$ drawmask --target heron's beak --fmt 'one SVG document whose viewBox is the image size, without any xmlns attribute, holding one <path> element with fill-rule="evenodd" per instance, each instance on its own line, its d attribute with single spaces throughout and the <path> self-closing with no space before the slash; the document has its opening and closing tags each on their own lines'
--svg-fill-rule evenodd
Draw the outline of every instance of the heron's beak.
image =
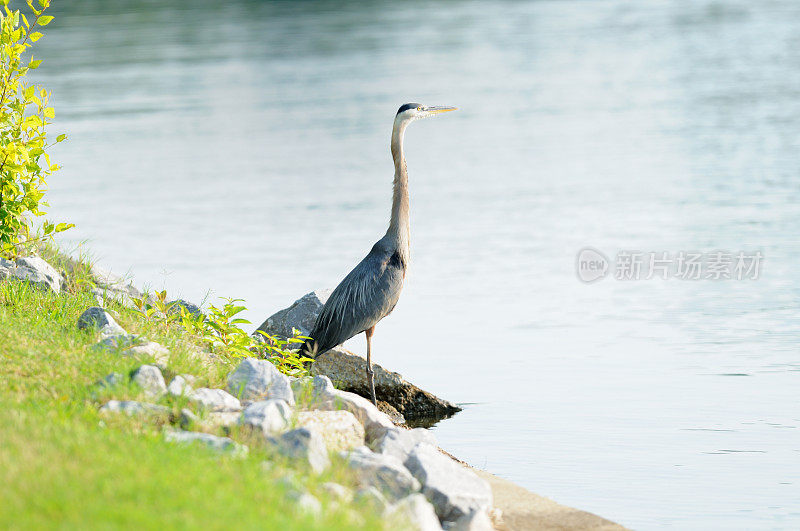
<svg viewBox="0 0 800 531">
<path fill-rule="evenodd" d="M 427 107 L 423 110 L 432 114 L 437 114 L 457 110 L 457 108 L 448 106 L 430 106 L 432 107 Z"/>
</svg>

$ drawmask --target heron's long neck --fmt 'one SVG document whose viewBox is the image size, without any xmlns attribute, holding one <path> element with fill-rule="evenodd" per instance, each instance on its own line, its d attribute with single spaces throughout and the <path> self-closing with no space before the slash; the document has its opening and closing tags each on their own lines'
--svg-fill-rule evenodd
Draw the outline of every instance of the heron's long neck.
<svg viewBox="0 0 800 531">
<path fill-rule="evenodd" d="M 408 255 L 410 226 L 410 199 L 408 187 L 408 177 L 403 148 L 403 140 L 406 123 L 395 123 L 392 134 L 391 147 L 395 168 L 393 187 L 393 196 L 390 225 L 386 235 L 394 240 L 400 251 Z"/>
</svg>

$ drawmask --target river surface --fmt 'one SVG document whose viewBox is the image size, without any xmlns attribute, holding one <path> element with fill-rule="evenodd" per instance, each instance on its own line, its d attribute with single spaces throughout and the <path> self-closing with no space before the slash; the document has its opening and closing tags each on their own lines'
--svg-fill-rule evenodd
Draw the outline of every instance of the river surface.
<svg viewBox="0 0 800 531">
<path fill-rule="evenodd" d="M 65 168 L 50 179 L 51 217 L 79 226 L 60 239 L 66 245 L 83 240 L 102 266 L 134 275 L 136 283 L 199 301 L 243 297 L 253 326 L 313 288 L 333 287 L 387 230 L 391 194 L 390 130 L 396 108 L 406 101 L 459 106 L 460 111 L 411 125 L 405 138 L 412 198 L 412 265 L 396 312 L 378 325 L 373 345 L 377 361 L 447 399 L 466 404 L 464 412 L 434 427 L 441 444 L 456 456 L 554 499 L 639 529 L 800 529 L 800 384 L 798 259 L 800 243 L 800 3 L 793 0 L 598 1 L 333 3 L 55 1 L 55 19 L 39 44 L 44 63 L 36 78 L 54 91 L 58 131 L 71 135 L 52 154 Z M 757 280 L 617 280 L 614 259 L 620 251 L 709 253 L 720 250 L 763 254 Z M 608 277 L 588 285 L 576 277 L 576 253 L 589 245 L 612 260 Z M 351 348 L 365 348 L 360 336 Z"/>
</svg>

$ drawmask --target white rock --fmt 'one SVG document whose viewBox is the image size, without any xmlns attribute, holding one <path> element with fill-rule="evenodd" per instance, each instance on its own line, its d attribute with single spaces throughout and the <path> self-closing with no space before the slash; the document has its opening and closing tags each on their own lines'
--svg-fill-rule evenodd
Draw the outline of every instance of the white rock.
<svg viewBox="0 0 800 531">
<path fill-rule="evenodd" d="M 290 406 L 283 400 L 272 399 L 272 400 L 253 402 L 244 409 L 239 419 L 239 424 L 259 430 L 266 435 L 273 435 L 279 433 L 288 427 L 291 417 L 292 412 Z"/>
<path fill-rule="evenodd" d="M 412 526 L 420 531 L 441 531 L 442 527 L 433 507 L 422 494 L 415 493 L 401 500 L 391 508 L 390 514 L 396 515 L 412 524 Z"/>
<path fill-rule="evenodd" d="M 0 257 L 0 281 L 4 280 L 8 278 L 24 281 L 39 289 L 45 290 L 49 289 L 58 294 L 61 289 L 62 278 L 59 272 L 40 257 L 31 256 L 29 257 L 19 257 L 14 261 L 9 261 Z"/>
<path fill-rule="evenodd" d="M 391 500 L 398 500 L 420 489 L 420 484 L 409 472 L 397 458 L 388 455 L 372 453 L 367 447 L 363 446 L 352 451 L 339 453 L 346 459 L 348 464 L 355 472 L 361 484 L 374 487 Z"/>
<path fill-rule="evenodd" d="M 368 400 L 356 394 L 342 391 L 335 389 L 329 378 L 325 376 L 315 376 L 312 382 L 310 409 L 327 410 L 348 410 L 357 418 L 364 428 L 366 441 L 370 443 L 384 435 L 388 429 L 394 428 L 394 424 L 387 415 L 381 412 Z"/>
<path fill-rule="evenodd" d="M 169 442 L 184 444 L 189 444 L 198 443 L 218 451 L 231 452 L 237 454 L 243 454 L 247 453 L 247 447 L 239 444 L 226 437 L 221 437 L 199 432 L 177 431 L 167 431 L 164 438 Z"/>
<path fill-rule="evenodd" d="M 417 428 L 410 430 L 399 428 L 392 428 L 387 431 L 370 445 L 371 449 L 375 452 L 394 456 L 404 463 L 410 453 L 417 444 L 424 442 L 434 446 L 438 446 L 435 436 L 429 430 L 422 428 Z"/>
<path fill-rule="evenodd" d="M 200 388 L 190 392 L 189 398 L 197 403 L 204 408 L 211 411 L 240 411 L 242 408 L 239 400 L 222 389 Z"/>
<path fill-rule="evenodd" d="M 176 375 L 167 387 L 167 391 L 170 395 L 178 397 L 183 396 L 188 396 L 193 390 L 191 385 L 190 385 L 185 377 L 181 375 Z"/>
<path fill-rule="evenodd" d="M 244 399 L 255 400 L 263 398 L 284 400 L 291 405 L 294 405 L 294 397 L 288 377 L 278 371 L 276 367 L 268 361 L 252 358 L 245 358 L 232 374 L 228 376 L 227 389 L 236 396 L 240 396 Z"/>
<path fill-rule="evenodd" d="M 422 485 L 422 491 L 434 507 L 440 519 L 454 522 L 463 516 L 475 511 L 488 511 L 492 504 L 492 493 L 489 484 L 472 471 L 443 454 L 434 446 L 421 442 L 414 448 L 405 462 L 405 466 Z"/>
<path fill-rule="evenodd" d="M 320 488 L 329 494 L 334 498 L 340 501 L 348 502 L 352 501 L 353 497 L 353 493 L 346 487 L 340 484 L 333 482 L 326 482 L 322 484 L 321 483 Z"/>
<path fill-rule="evenodd" d="M 132 381 L 141 387 L 145 395 L 150 398 L 158 398 L 166 394 L 167 390 L 165 382 L 162 374 L 158 367 L 150 365 L 141 365 L 132 375 Z"/>
<path fill-rule="evenodd" d="M 298 428 L 283 434 L 278 438 L 269 437 L 268 442 L 274 445 L 281 454 L 288 457 L 306 462 L 314 472 L 320 473 L 326 469 L 330 464 L 330 460 L 322 436 L 315 430 L 307 428 Z"/>
<path fill-rule="evenodd" d="M 158 343 L 150 341 L 148 341 L 142 344 L 133 346 L 121 353 L 123 356 L 142 357 L 152 357 L 157 363 L 166 364 L 169 359 L 169 350 Z"/>
<path fill-rule="evenodd" d="M 365 432 L 363 426 L 350 411 L 341 410 L 339 411 L 311 411 L 299 412 L 297 420 L 297 426 L 315 428 L 319 430 L 322 435 L 329 450 L 335 452 L 352 449 L 364 445 Z"/>
<path fill-rule="evenodd" d="M 129 416 L 144 414 L 157 414 L 168 413 L 169 409 L 163 406 L 143 402 L 110 400 L 99 409 L 102 414 L 115 413 L 123 413 Z"/>
<path fill-rule="evenodd" d="M 306 492 L 296 492 L 296 491 L 289 494 L 289 498 L 294 501 L 296 509 L 302 512 L 317 515 L 321 514 L 322 510 L 322 506 L 319 500 L 312 495 Z"/>
</svg>

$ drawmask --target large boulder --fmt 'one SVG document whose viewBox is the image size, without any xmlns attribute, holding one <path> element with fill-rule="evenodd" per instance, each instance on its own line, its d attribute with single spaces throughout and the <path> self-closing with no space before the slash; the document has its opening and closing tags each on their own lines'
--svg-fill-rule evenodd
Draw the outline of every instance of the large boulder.
<svg viewBox="0 0 800 531">
<path fill-rule="evenodd" d="M 258 331 L 263 331 L 271 335 L 284 339 L 292 337 L 292 328 L 298 329 L 303 336 L 308 336 L 313 328 L 318 315 L 333 290 L 327 289 L 313 291 L 303 296 L 287 308 L 281 310 L 267 318 L 256 330 L 253 335 L 258 338 L 264 338 Z"/>
<path fill-rule="evenodd" d="M 36 256 L 29 257 L 19 257 L 12 261 L 0 258 L 0 281 L 7 279 L 14 279 L 26 282 L 39 289 L 46 290 L 51 290 L 56 293 L 61 291 L 62 278 L 59 272 L 49 264 L 41 258 Z"/>
<path fill-rule="evenodd" d="M 297 422 L 297 427 L 306 427 L 318 429 L 322 435 L 328 449 L 336 452 L 364 446 L 365 432 L 363 427 L 353 414 L 346 410 L 332 411 L 317 411 L 306 411 L 298 413 Z"/>
<path fill-rule="evenodd" d="M 253 400 L 264 398 L 285 400 L 289 405 L 294 405 L 294 396 L 289 378 L 283 374 L 269 361 L 252 358 L 245 358 L 229 376 L 227 382 L 227 387 L 230 392 L 244 399 Z"/>
<path fill-rule="evenodd" d="M 425 443 L 420 443 L 414 448 L 405 462 L 405 466 L 422 485 L 422 491 L 435 508 L 437 514 L 442 521 L 456 522 L 465 516 L 478 511 L 488 511 L 492 504 L 492 493 L 490 485 L 471 470 L 458 463 L 438 450 L 435 446 Z"/>
<path fill-rule="evenodd" d="M 388 371 L 374 362 L 372 365 L 375 376 L 376 395 L 378 400 L 387 402 L 406 418 L 411 420 L 420 419 L 428 419 L 434 421 L 451 416 L 462 409 L 457 406 L 437 397 L 406 381 L 399 373 Z M 367 397 L 371 396 L 366 375 L 366 358 L 340 347 L 336 347 L 317 357 L 311 368 L 312 374 L 327 376 L 336 383 L 338 388 Z"/>
<path fill-rule="evenodd" d="M 374 487 L 390 500 L 399 500 L 420 489 L 420 483 L 409 472 L 397 458 L 382 454 L 376 454 L 363 446 L 349 452 L 340 453 L 346 460 L 349 466 L 355 473 L 362 485 Z"/>
<path fill-rule="evenodd" d="M 459 407 L 415 386 L 404 379 L 400 374 L 386 370 L 379 365 L 373 364 L 375 375 L 376 393 L 378 400 L 391 406 L 405 418 L 426 425 L 450 416 L 461 410 Z M 298 329 L 302 335 L 309 336 L 319 315 L 332 290 L 318 290 L 307 294 L 294 302 L 291 306 L 280 311 L 267 318 L 253 334 L 260 338 L 259 330 L 282 338 L 292 337 L 292 328 Z M 326 375 L 334 381 L 339 389 L 355 393 L 363 397 L 371 398 L 366 377 L 366 359 L 340 347 L 337 347 L 318 356 L 311 369 L 313 375 Z"/>
</svg>

